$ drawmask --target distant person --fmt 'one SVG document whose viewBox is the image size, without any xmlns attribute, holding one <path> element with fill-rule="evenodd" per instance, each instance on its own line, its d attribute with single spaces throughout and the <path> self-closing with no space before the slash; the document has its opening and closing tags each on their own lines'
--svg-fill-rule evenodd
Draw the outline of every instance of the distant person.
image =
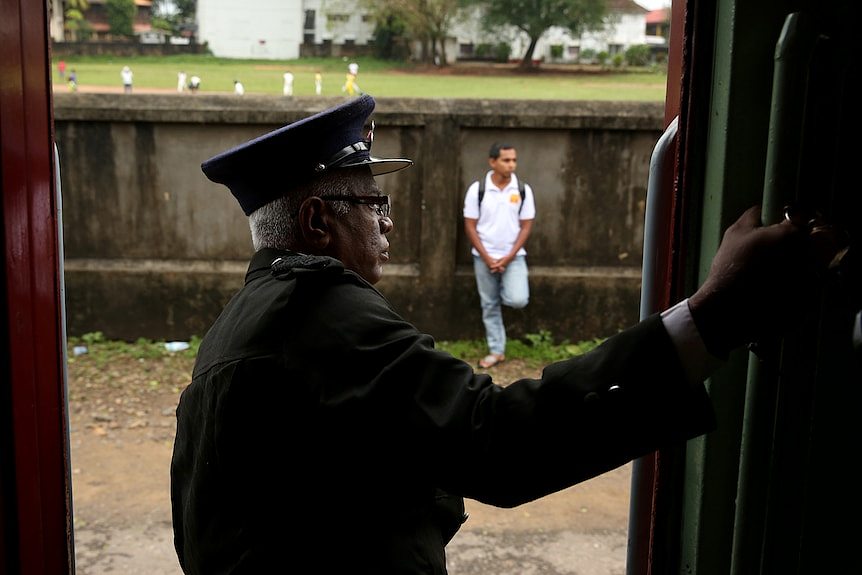
<svg viewBox="0 0 862 575">
<path fill-rule="evenodd" d="M 238 80 L 234 80 L 234 92 L 235 94 L 240 96 L 244 95 L 245 92 L 243 84 Z"/>
<path fill-rule="evenodd" d="M 342 92 L 344 92 L 350 96 L 359 95 L 363 94 L 356 80 L 356 75 L 348 72 L 345 79 L 345 83 L 342 88 Z"/>
<path fill-rule="evenodd" d="M 363 93 L 358 84 L 358 74 L 359 64 L 353 62 L 348 65 L 348 73 L 346 74 L 345 83 L 342 88 L 342 92 L 346 92 L 348 96 L 362 95 Z"/>
<path fill-rule="evenodd" d="M 77 74 L 75 69 L 73 68 L 70 72 L 68 80 L 68 86 L 70 91 L 76 92 L 78 88 L 77 79 Z"/>
<path fill-rule="evenodd" d="M 178 93 L 182 93 L 185 90 L 187 81 L 187 74 L 183 71 L 178 72 L 177 91 Z"/>
<path fill-rule="evenodd" d="M 190 77 L 188 85 L 190 92 L 197 93 L 200 87 L 201 80 L 196 74 Z"/>
<path fill-rule="evenodd" d="M 66 65 L 65 61 L 61 59 L 58 63 L 58 72 L 61 79 L 65 79 Z"/>
<path fill-rule="evenodd" d="M 506 332 L 502 314 L 502 305 L 518 309 L 525 307 L 529 299 L 528 271 L 524 246 L 530 234 L 536 213 L 533 192 L 529 185 L 520 186 L 515 171 L 517 164 L 517 154 L 513 145 L 494 143 L 489 150 L 489 170 L 480 181 L 472 182 L 466 193 L 463 211 L 465 232 L 472 246 L 474 269 L 489 353 L 479 361 L 479 367 L 487 369 L 505 360 Z"/>
<path fill-rule="evenodd" d="M 290 71 L 286 71 L 283 75 L 283 96 L 293 96 L 294 75 Z"/>
<path fill-rule="evenodd" d="M 133 73 L 129 66 L 124 66 L 121 72 L 121 77 L 124 89 L 124 93 L 128 94 L 132 93 L 133 81 Z"/>
<path fill-rule="evenodd" d="M 315 94 L 319 96 L 322 94 L 322 85 L 323 79 L 322 74 L 318 69 L 314 76 L 314 86 Z"/>
</svg>

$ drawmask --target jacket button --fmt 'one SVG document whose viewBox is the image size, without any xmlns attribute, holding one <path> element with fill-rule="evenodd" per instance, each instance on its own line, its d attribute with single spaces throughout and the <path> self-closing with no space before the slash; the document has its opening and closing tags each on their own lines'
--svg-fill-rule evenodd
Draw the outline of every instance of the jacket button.
<svg viewBox="0 0 862 575">
<path fill-rule="evenodd" d="M 587 392 L 582 400 L 586 403 L 588 403 L 597 401 L 600 399 L 600 395 L 596 392 Z"/>
</svg>

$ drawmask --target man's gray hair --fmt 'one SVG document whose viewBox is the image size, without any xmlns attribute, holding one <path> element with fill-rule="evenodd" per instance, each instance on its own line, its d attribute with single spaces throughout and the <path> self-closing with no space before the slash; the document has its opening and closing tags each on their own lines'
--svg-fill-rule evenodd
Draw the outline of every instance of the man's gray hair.
<svg viewBox="0 0 862 575">
<path fill-rule="evenodd" d="M 285 250 L 295 250 L 299 244 L 299 238 L 296 220 L 300 206 L 308 197 L 326 195 L 349 196 L 355 184 L 356 172 L 350 169 L 331 171 L 315 178 L 307 184 L 294 189 L 254 211 L 249 217 L 249 222 L 254 250 L 269 248 Z M 338 216 L 344 216 L 350 211 L 349 202 L 333 202 L 333 208 Z"/>
</svg>

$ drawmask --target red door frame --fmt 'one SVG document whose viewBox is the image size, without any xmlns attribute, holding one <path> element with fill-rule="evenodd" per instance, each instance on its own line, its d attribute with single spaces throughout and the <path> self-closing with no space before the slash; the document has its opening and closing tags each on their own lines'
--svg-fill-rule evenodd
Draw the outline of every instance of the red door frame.
<svg viewBox="0 0 862 575">
<path fill-rule="evenodd" d="M 691 140 L 691 126 L 688 120 L 692 113 L 692 81 L 696 10 L 697 0 L 672 0 L 664 122 L 666 128 L 678 116 L 679 122 L 672 162 L 674 170 L 666 172 L 660 185 L 662 193 L 670 195 L 670 201 L 663 203 L 671 213 L 660 216 L 662 221 L 672 222 L 657 243 L 662 244 L 667 258 L 664 263 L 665 269 L 656 275 L 663 281 L 662 285 L 652 286 L 661 310 L 683 298 L 686 250 L 683 238 L 685 225 L 686 199 L 684 191 L 687 187 L 688 174 L 685 169 L 685 160 Z M 627 575 L 648 575 L 667 572 L 678 554 L 675 519 L 679 474 L 682 458 L 679 450 L 661 450 L 636 461 L 632 480 L 627 566 Z"/>
<path fill-rule="evenodd" d="M 47 1 L 0 0 L 0 187 L 3 221 L 2 310 L 2 376 L 0 399 L 0 572 L 33 575 L 60 575 L 74 572 L 64 345 L 60 235 L 53 171 L 53 127 Z"/>
</svg>

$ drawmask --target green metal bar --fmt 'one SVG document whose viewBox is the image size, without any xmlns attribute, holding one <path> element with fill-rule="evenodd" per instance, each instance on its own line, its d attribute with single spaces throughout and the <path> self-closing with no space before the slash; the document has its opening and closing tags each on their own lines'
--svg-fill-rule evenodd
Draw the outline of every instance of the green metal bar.
<svg viewBox="0 0 862 575">
<path fill-rule="evenodd" d="M 808 70 L 816 38 L 814 27 L 802 13 L 797 12 L 788 15 L 776 46 L 769 134 L 763 195 L 763 219 L 765 224 L 779 222 L 783 216 L 783 208 L 797 197 L 807 90 Z"/>
<path fill-rule="evenodd" d="M 690 215 L 700 220 L 697 271 L 698 281 L 703 282 L 725 229 L 747 208 L 762 201 L 764 172 L 772 82 L 773 53 L 785 14 L 783 4 L 778 0 L 751 2 L 743 0 L 714 0 L 714 15 L 703 13 L 702 18 L 714 27 L 708 104 L 697 104 L 705 113 L 689 120 L 705 132 L 704 155 L 690 158 L 689 163 L 703 163 L 691 169 L 702 173 L 702 189 L 693 177 L 690 184 L 697 189 L 684 191 L 701 197 L 702 213 Z M 741 438 L 746 388 L 748 354 L 743 351 L 733 354 L 725 366 L 711 378 L 707 385 L 718 417 L 718 430 L 689 442 L 686 451 L 680 554 L 676 571 L 690 575 L 728 575 L 731 566 Z M 696 2 L 700 10 L 709 9 L 710 1 Z M 705 49 L 701 46 L 701 65 Z"/>
<path fill-rule="evenodd" d="M 779 368 L 783 346 L 781 341 L 759 342 L 761 359 L 753 354 L 750 359 L 743 425 L 731 575 L 758 573 L 764 568 L 765 542 L 770 514 L 770 489 L 779 479 L 774 476 L 774 451 L 779 388 Z M 783 217 L 783 207 L 796 199 L 801 159 L 803 124 L 805 115 L 808 69 L 815 38 L 811 25 L 802 13 L 792 13 L 786 17 L 775 51 L 769 133 L 764 181 L 762 218 L 765 224 L 775 223 Z"/>
</svg>

